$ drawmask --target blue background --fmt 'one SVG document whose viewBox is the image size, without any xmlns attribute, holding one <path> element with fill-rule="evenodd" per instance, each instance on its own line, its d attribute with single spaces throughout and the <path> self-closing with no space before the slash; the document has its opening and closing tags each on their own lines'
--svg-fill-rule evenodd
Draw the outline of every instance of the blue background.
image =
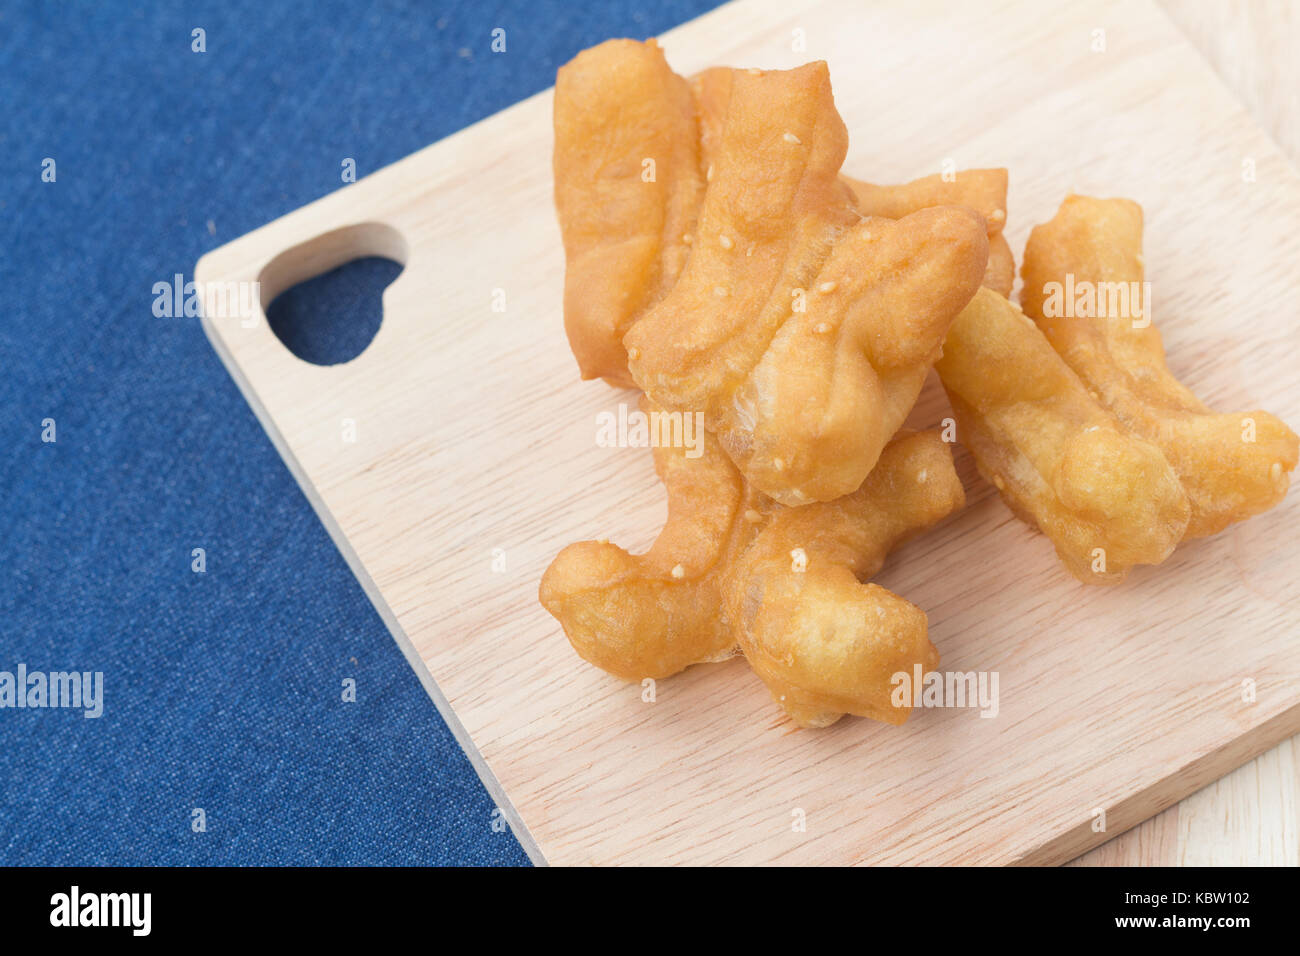
<svg viewBox="0 0 1300 956">
<path fill-rule="evenodd" d="M 564 2 L 443 4 L 322 2 L 297 7 L 256 1 L 133 8 L 124 3 L 0 4 L 0 593 L 0 670 L 103 670 L 106 714 L 96 721 L 67 710 L 0 710 L 0 864 L 527 863 L 512 834 L 491 829 L 492 801 L 209 345 L 196 319 L 154 317 L 152 284 L 191 272 L 201 254 L 341 186 L 340 162 L 353 156 L 361 177 L 549 85 L 556 68 L 580 49 L 612 36 L 652 36 L 715 5 L 707 0 L 582 5 Z M 346 292 L 377 272 L 334 276 L 333 298 L 365 311 L 366 296 Z M 507 29 L 507 53 L 489 51 L 494 27 Z M 341 681 L 358 681 L 358 703 L 341 702 Z M 206 549 L 207 573 L 191 572 L 191 549 Z M 190 51 L 194 27 L 206 29 L 206 53 Z M 44 158 L 56 160 L 57 182 L 40 181 Z M 347 339 L 347 322 L 313 345 L 328 354 L 332 334 Z M 206 812 L 207 832 L 191 832 L 191 810 Z M 57 422 L 57 443 L 40 440 L 46 417 Z"/>
</svg>

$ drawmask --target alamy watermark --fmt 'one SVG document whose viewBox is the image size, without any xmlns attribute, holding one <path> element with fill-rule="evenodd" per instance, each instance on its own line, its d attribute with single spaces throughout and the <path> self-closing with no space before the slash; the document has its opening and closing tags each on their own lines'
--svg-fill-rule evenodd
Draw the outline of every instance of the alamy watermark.
<svg viewBox="0 0 1300 956">
<path fill-rule="evenodd" d="M 898 672 L 891 676 L 891 703 L 894 707 L 937 708 L 980 708 L 980 718 L 995 718 L 999 711 L 999 671 L 948 672 L 934 671 L 924 672 L 921 664 L 915 664 L 912 673 Z"/>
<path fill-rule="evenodd" d="M 153 302 L 152 309 L 154 316 L 161 318 L 197 317 L 201 315 L 211 320 L 237 319 L 245 329 L 257 326 L 261 305 L 260 283 L 256 281 L 233 281 L 200 283 L 195 280 L 186 281 L 183 274 L 176 273 L 170 281 L 159 281 L 152 285 Z"/>
<path fill-rule="evenodd" d="M 653 411 L 648 414 L 636 409 L 629 410 L 627 403 L 620 403 L 617 412 L 603 411 L 596 415 L 596 443 L 598 447 L 627 447 L 644 448 L 673 447 L 686 449 L 685 458 L 698 459 L 703 454 L 704 425 L 702 412 Z"/>
<path fill-rule="evenodd" d="M 103 715 L 103 672 L 53 671 L 29 671 L 24 663 L 19 663 L 14 672 L 0 670 L 0 708 L 27 709 L 54 708 L 81 709 L 85 718 L 97 718 Z"/>
<path fill-rule="evenodd" d="M 1131 320 L 1134 328 L 1146 328 L 1150 323 L 1150 310 L 1151 292 L 1149 282 L 1095 282 L 1087 280 L 1076 280 L 1072 273 L 1066 273 L 1064 283 L 1053 281 L 1045 283 L 1043 287 L 1044 298 L 1042 308 L 1044 316 L 1051 318 L 1119 318 Z"/>
<path fill-rule="evenodd" d="M 84 892 L 74 883 L 66 893 L 54 893 L 50 899 L 51 910 L 49 920 L 51 926 L 58 928 L 96 927 L 109 928 L 118 927 L 129 928 L 136 937 L 148 936 L 151 931 L 151 892 L 128 892 Z"/>
</svg>

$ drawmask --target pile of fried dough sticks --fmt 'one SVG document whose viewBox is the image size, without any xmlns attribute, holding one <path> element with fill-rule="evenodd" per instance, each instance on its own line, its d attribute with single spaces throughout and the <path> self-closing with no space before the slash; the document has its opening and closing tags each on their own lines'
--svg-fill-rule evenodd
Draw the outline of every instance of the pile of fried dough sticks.
<svg viewBox="0 0 1300 956">
<path fill-rule="evenodd" d="M 822 61 L 785 71 L 713 68 L 688 79 L 673 73 L 656 43 L 613 40 L 583 52 L 559 70 L 555 94 L 555 197 L 566 257 L 564 325 L 583 378 L 642 389 L 642 411 L 701 415 L 707 432 L 702 455 L 659 446 L 653 455 L 668 496 L 668 520 L 649 552 L 635 556 L 602 539 L 566 546 L 543 576 L 539 596 L 582 658 L 626 680 L 657 679 L 741 652 L 790 718 L 803 727 L 825 727 L 847 713 L 897 724 L 907 720 L 912 700 L 892 694 L 895 675 L 939 666 L 923 610 L 869 580 L 894 546 L 964 507 L 964 491 L 940 432 L 900 430 L 933 367 L 947 392 L 960 441 L 1015 515 L 1050 538 L 1065 569 L 1085 584 L 1116 584 L 1135 564 L 1161 564 L 1184 538 L 1212 535 L 1281 501 L 1297 461 L 1297 435 L 1266 411 L 1214 414 L 1171 375 L 1143 298 L 1142 209 L 1130 200 L 1068 196 L 1053 219 L 1033 229 L 1023 255 L 1021 307 L 1009 302 L 1016 264 L 1005 237 L 1007 170 L 974 170 L 887 187 L 842 176 L 848 140 Z"/>
</svg>

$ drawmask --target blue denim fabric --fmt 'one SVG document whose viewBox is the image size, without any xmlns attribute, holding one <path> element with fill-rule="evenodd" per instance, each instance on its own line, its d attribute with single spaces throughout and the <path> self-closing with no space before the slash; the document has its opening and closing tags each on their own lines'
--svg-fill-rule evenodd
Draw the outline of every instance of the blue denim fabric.
<svg viewBox="0 0 1300 956">
<path fill-rule="evenodd" d="M 447 4 L 320 2 L 298 6 L 225 0 L 211 4 L 44 3 L 0 5 L 0 547 L 0 669 L 103 671 L 104 715 L 94 720 L 72 710 L 0 709 L 0 864 L 521 864 L 527 859 L 512 835 L 492 828 L 493 803 L 193 319 L 154 317 L 152 285 L 192 271 L 201 254 L 339 187 L 341 159 L 354 157 L 361 177 L 553 83 L 554 69 L 580 49 L 610 36 L 655 34 L 714 5 L 706 0 L 614 3 L 594 9 L 560 0 Z M 489 52 L 495 27 L 507 29 L 507 53 Z M 341 702 L 343 679 L 357 680 L 358 702 Z M 206 30 L 206 53 L 191 52 L 193 29 Z M 194 548 L 206 550 L 206 573 L 190 570 Z M 41 441 L 46 418 L 55 419 L 57 442 Z M 55 159 L 56 181 L 41 182 L 45 158 Z M 205 811 L 206 833 L 191 828 L 195 807 Z"/>
</svg>

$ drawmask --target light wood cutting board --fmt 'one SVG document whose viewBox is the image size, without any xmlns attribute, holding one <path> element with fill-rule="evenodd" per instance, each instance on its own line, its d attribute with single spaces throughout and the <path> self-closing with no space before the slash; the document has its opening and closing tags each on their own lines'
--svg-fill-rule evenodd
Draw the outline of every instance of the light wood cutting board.
<svg viewBox="0 0 1300 956">
<path fill-rule="evenodd" d="M 368 350 L 347 365 L 317 368 L 292 357 L 264 322 L 204 316 L 210 338 L 533 858 L 556 863 L 1059 863 L 1115 836 L 1300 729 L 1300 493 L 1266 516 L 1182 548 L 1162 568 L 1138 570 L 1118 589 L 1086 589 L 1061 571 L 1047 541 L 1013 519 L 958 452 L 971 503 L 963 513 L 897 552 L 877 581 L 925 608 L 945 670 L 998 672 L 999 714 L 985 720 L 974 710 L 918 710 L 902 729 L 849 718 L 824 732 L 793 731 L 742 660 L 698 667 L 658 685 L 655 700 L 581 662 L 535 599 L 539 575 L 564 543 L 602 536 L 636 549 L 651 542 L 666 511 L 646 450 L 597 447 L 596 415 L 636 396 L 578 380 L 561 326 L 562 255 L 550 197 L 551 97 L 547 91 L 204 256 L 196 270 L 200 283 L 261 281 L 261 300 L 358 255 L 389 255 L 407 266 L 384 294 L 384 323 Z M 845 171 L 879 182 L 900 181 L 943 168 L 1006 165 L 1012 170 L 1007 233 L 1018 258 L 1030 225 L 1050 217 L 1066 191 L 1135 197 L 1147 210 L 1146 266 L 1173 370 L 1218 409 L 1264 408 L 1300 422 L 1300 363 L 1295 362 L 1300 177 L 1160 11 L 1144 1 L 1050 8 L 1035 2 L 865 5 L 847 0 L 749 0 L 724 7 L 661 37 L 671 65 L 684 74 L 714 64 L 781 68 L 825 58 L 852 141 Z M 947 412 L 940 391 L 929 387 L 912 421 L 933 424 Z"/>
</svg>

